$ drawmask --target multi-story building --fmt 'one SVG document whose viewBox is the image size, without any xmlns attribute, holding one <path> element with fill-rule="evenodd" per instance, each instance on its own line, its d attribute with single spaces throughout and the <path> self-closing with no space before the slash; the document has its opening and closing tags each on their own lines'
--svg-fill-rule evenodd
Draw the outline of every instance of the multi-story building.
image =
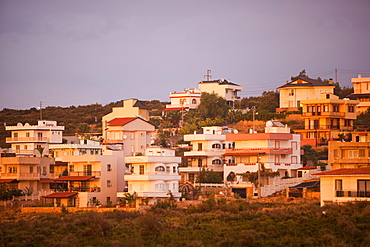
<svg viewBox="0 0 370 247">
<path fill-rule="evenodd" d="M 357 114 L 360 114 L 366 112 L 370 107 L 370 77 L 363 77 L 359 74 L 357 78 L 352 78 L 351 82 L 352 81 L 354 89 L 354 93 L 349 95 L 348 97 L 352 99 L 357 99 L 359 100 L 359 104 L 357 106 Z"/>
<path fill-rule="evenodd" d="M 226 127 L 210 126 L 212 127 L 203 127 L 201 133 L 196 133 L 192 134 L 184 135 L 184 141 L 189 141 L 191 144 L 192 150 L 184 153 L 184 161 L 182 165 L 179 169 L 182 177 L 182 181 L 189 181 L 193 184 L 195 182 L 197 177 L 202 169 L 219 173 L 222 178 L 223 176 L 223 164 L 225 163 L 224 156 L 225 150 L 232 148 L 232 141 L 226 141 L 226 133 L 230 133 L 233 131 Z"/>
<path fill-rule="evenodd" d="M 61 160 L 61 157 L 65 156 L 80 155 L 97 155 L 102 154 L 102 151 L 103 147 L 100 142 L 84 139 L 80 139 L 77 137 L 73 137 L 75 138 L 68 138 L 67 143 L 59 144 L 50 144 L 49 147 L 50 152 L 52 156 L 53 157 L 57 159 L 55 160 Z"/>
<path fill-rule="evenodd" d="M 51 189 L 57 188 L 58 186 L 62 189 L 64 188 L 63 184 L 59 184 L 53 181 L 54 175 L 54 171 L 49 168 L 55 166 L 56 162 L 53 158 L 45 157 L 37 157 L 23 156 L 21 157 L 0 157 L 0 184 L 1 182 L 5 183 L 8 188 L 13 189 L 18 189 L 22 191 L 29 196 L 43 196 L 52 193 Z"/>
<path fill-rule="evenodd" d="M 321 99 L 322 94 L 334 93 L 334 86 L 331 79 L 329 82 L 325 82 L 317 80 L 312 79 L 308 77 L 300 77 L 293 81 L 287 83 L 281 87 L 277 88 L 280 92 L 280 98 L 279 107 L 276 112 L 291 111 L 297 111 L 301 105 L 301 100 L 308 100 Z"/>
<path fill-rule="evenodd" d="M 212 93 L 217 94 L 217 95 L 226 99 L 228 105 L 233 106 L 234 106 L 236 101 L 241 99 L 240 98 L 237 93 L 242 91 L 243 87 L 237 84 L 233 83 L 228 80 L 224 79 L 218 79 L 220 80 L 206 81 L 202 81 L 198 83 L 198 87 L 201 92 L 206 92 L 212 94 Z"/>
<path fill-rule="evenodd" d="M 193 88 L 191 89 L 186 89 L 182 92 L 178 93 L 179 92 L 170 93 L 170 97 L 171 103 L 170 105 L 166 105 L 166 109 L 164 109 L 164 112 L 169 111 L 178 110 L 182 110 L 195 109 L 200 103 L 201 93 L 199 89 Z"/>
<path fill-rule="evenodd" d="M 104 144 L 105 144 L 110 148 L 118 148 L 124 151 L 124 156 L 132 156 L 138 153 L 144 153 L 146 148 L 150 145 L 154 137 L 155 133 L 155 126 L 146 120 L 140 117 L 118 117 L 111 120 L 106 123 Z"/>
<path fill-rule="evenodd" d="M 275 120 L 266 122 L 265 133 L 252 133 L 246 134 L 242 133 L 238 134 L 226 134 L 226 140 L 233 142 L 233 149 L 228 149 L 224 155 L 227 161 L 225 165 L 224 175 L 225 181 L 231 180 L 227 178 L 231 172 L 234 174 L 249 172 L 255 172 L 259 169 L 264 169 L 280 173 L 280 178 L 285 176 L 289 177 L 296 176 L 295 171 L 302 166 L 300 157 L 301 153 L 300 146 L 300 135 L 290 133 L 290 128 Z M 234 179 L 234 183 L 239 181 Z"/>
<path fill-rule="evenodd" d="M 40 156 L 40 150 L 42 150 L 42 155 L 49 155 L 49 144 L 62 144 L 62 133 L 64 129 L 64 126 L 58 126 L 57 121 L 45 120 L 39 120 L 37 125 L 31 125 L 28 123 L 23 124 L 19 123 L 15 126 L 6 126 L 6 130 L 11 131 L 11 137 L 6 137 L 6 143 L 11 144 L 11 150 L 19 156 Z"/>
<path fill-rule="evenodd" d="M 125 175 L 125 179 L 128 187 L 128 193 L 132 194 L 137 193 L 137 200 L 139 204 L 154 204 L 159 200 L 171 198 L 171 195 L 173 199 L 177 200 L 181 197 L 181 193 L 179 193 L 179 186 L 180 176 L 178 172 L 178 166 L 181 161 L 181 157 L 175 157 L 175 151 L 170 149 L 155 147 L 148 147 L 145 151 L 145 155 L 125 157 L 126 166 L 130 166 L 130 173 Z M 123 192 L 117 193 L 117 197 L 125 197 L 125 193 Z"/>
<path fill-rule="evenodd" d="M 321 206 L 332 203 L 341 203 L 355 201 L 370 201 L 370 167 L 344 169 L 340 169 L 313 174 L 314 175 L 320 177 L 320 202 Z"/>
<path fill-rule="evenodd" d="M 344 141 L 329 141 L 328 150 L 329 155 L 328 160 L 329 165 L 331 165 L 333 170 L 336 169 L 353 168 L 370 167 L 370 133 L 366 132 L 352 132 L 350 140 Z"/>
<path fill-rule="evenodd" d="M 112 203 L 113 204 L 117 204 L 117 191 L 124 191 L 125 187 L 124 176 L 125 168 L 123 160 L 123 151 L 110 151 L 111 153 L 107 155 L 90 155 L 68 156 L 63 156 L 62 161 L 68 163 L 68 176 L 62 176 L 53 180 L 56 182 L 68 182 L 68 192 L 56 192 L 56 195 L 49 195 L 48 198 L 67 198 L 73 194 L 74 202 L 76 207 L 88 207 Z"/>
<path fill-rule="evenodd" d="M 305 122 L 305 129 L 299 129 L 293 130 L 297 133 L 302 134 L 303 138 L 302 145 L 307 144 L 314 146 L 321 143 L 326 144 L 328 140 L 340 137 L 338 135 L 343 132 L 351 132 L 354 128 L 354 121 L 356 118 L 356 105 L 360 102 L 356 100 L 342 99 L 335 95 L 330 93 L 326 93 L 321 95 L 320 99 L 301 100 L 300 104 L 302 105 L 302 117 Z"/>
<path fill-rule="evenodd" d="M 149 119 L 149 112 L 150 108 L 142 104 L 139 100 L 135 99 L 128 99 L 122 101 L 123 105 L 122 107 L 114 107 L 112 108 L 112 112 L 102 117 L 102 127 L 103 139 L 106 140 L 107 138 L 107 132 L 108 122 L 112 120 L 117 118 L 128 117 L 139 117 L 139 116 L 148 121 Z"/>
</svg>

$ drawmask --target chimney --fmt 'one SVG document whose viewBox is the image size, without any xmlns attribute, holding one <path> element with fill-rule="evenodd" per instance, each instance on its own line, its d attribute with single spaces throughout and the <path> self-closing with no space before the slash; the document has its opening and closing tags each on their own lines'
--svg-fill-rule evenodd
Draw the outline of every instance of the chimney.
<svg viewBox="0 0 370 247">
<path fill-rule="evenodd" d="M 331 78 L 329 78 L 329 84 L 333 84 L 333 79 Z"/>
<path fill-rule="evenodd" d="M 358 78 L 361 78 L 363 76 L 360 74 L 358 74 Z"/>
</svg>

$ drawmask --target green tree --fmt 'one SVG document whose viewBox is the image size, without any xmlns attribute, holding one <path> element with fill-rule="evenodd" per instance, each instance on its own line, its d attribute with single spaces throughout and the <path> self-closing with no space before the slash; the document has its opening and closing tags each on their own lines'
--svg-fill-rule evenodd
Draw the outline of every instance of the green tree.
<svg viewBox="0 0 370 247">
<path fill-rule="evenodd" d="M 295 81 L 300 78 L 309 77 L 306 75 L 306 71 L 304 68 L 299 74 L 298 76 L 291 76 L 291 81 Z"/>
<path fill-rule="evenodd" d="M 223 180 L 220 174 L 215 172 L 212 170 L 210 171 L 206 170 L 203 168 L 198 177 L 196 181 L 196 183 L 222 183 Z"/>
<path fill-rule="evenodd" d="M 214 119 L 218 117 L 221 118 L 225 119 L 227 115 L 229 108 L 225 99 L 215 94 L 211 94 L 204 92 L 203 91 L 201 98 L 201 102 L 198 106 L 196 110 L 197 114 L 197 116 L 203 119 L 209 118 Z"/>
<path fill-rule="evenodd" d="M 308 162 L 309 161 L 310 161 L 314 164 L 312 165 L 316 165 L 318 159 L 320 155 L 315 149 L 313 149 L 311 145 L 304 145 L 300 148 L 303 149 L 304 153 L 301 157 L 302 157 L 303 165 L 304 166 L 306 166 Z"/>
</svg>

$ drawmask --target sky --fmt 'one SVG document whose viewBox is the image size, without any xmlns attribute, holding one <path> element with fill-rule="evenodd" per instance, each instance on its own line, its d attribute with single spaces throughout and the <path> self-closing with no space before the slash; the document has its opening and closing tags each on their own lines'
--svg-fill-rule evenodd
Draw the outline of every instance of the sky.
<svg viewBox="0 0 370 247">
<path fill-rule="evenodd" d="M 352 86 L 351 79 L 359 75 L 370 76 L 370 0 L 364 0 L 156 0 L 0 0 L 0 108 L 25 109 L 36 107 L 58 106 L 65 107 L 99 103 L 103 105 L 125 99 L 169 101 L 169 93 L 198 87 L 198 83 L 203 80 L 207 70 L 211 70 L 212 80 L 224 78 L 244 87 L 240 97 L 260 96 L 263 91 L 273 91 L 304 69 L 310 78 L 337 79 L 341 86 Z"/>
</svg>

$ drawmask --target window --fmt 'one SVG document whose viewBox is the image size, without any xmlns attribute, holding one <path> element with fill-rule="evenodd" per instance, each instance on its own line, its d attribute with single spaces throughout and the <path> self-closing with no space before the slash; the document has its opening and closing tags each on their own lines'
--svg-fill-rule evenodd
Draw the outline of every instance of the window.
<svg viewBox="0 0 370 247">
<path fill-rule="evenodd" d="M 291 141 L 291 147 L 293 150 L 297 150 L 298 145 L 297 142 L 293 141 L 292 143 Z"/>
<path fill-rule="evenodd" d="M 353 159 L 358 158 L 357 150 L 348 150 L 348 157 L 346 158 Z"/>
<path fill-rule="evenodd" d="M 28 146 L 26 145 L 24 145 L 24 149 L 27 150 L 28 148 Z"/>
<path fill-rule="evenodd" d="M 220 149 L 221 147 L 221 145 L 217 143 L 215 144 L 213 144 L 212 147 L 214 149 Z"/>
<path fill-rule="evenodd" d="M 358 196 L 361 197 L 370 197 L 370 180 L 358 180 Z"/>
<path fill-rule="evenodd" d="M 111 164 L 107 164 L 107 171 L 112 171 Z"/>
<path fill-rule="evenodd" d="M 18 133 L 14 133 L 13 136 L 14 137 L 18 137 Z"/>
<path fill-rule="evenodd" d="M 340 179 L 336 179 L 335 182 L 335 190 L 338 191 L 342 191 L 343 190 L 342 185 L 342 180 Z"/>
<path fill-rule="evenodd" d="M 83 170 L 84 176 L 91 176 L 92 174 L 92 165 L 88 164 L 83 166 Z"/>
<path fill-rule="evenodd" d="M 107 204 L 109 202 L 111 202 L 111 198 L 109 197 L 107 197 L 106 200 Z"/>
<path fill-rule="evenodd" d="M 170 166 L 166 166 L 166 173 L 170 173 L 171 171 Z"/>
<path fill-rule="evenodd" d="M 212 164 L 217 165 L 221 165 L 222 163 L 223 162 L 219 159 L 214 159 L 213 161 L 212 159 Z"/>
<path fill-rule="evenodd" d="M 329 106 L 328 105 L 324 105 L 323 108 L 324 113 L 325 112 L 329 112 Z"/>
<path fill-rule="evenodd" d="M 30 137 L 30 133 L 28 132 L 26 132 L 26 137 Z"/>
<path fill-rule="evenodd" d="M 161 166 L 157 166 L 155 169 L 156 172 L 165 172 L 165 167 Z"/>
<path fill-rule="evenodd" d="M 70 165 L 69 167 L 69 171 L 72 172 L 74 172 L 74 165 Z"/>
<path fill-rule="evenodd" d="M 197 100 L 196 99 L 192 99 L 192 104 L 197 104 Z"/>
<path fill-rule="evenodd" d="M 144 165 L 140 165 L 139 168 L 139 173 L 140 175 L 144 175 Z M 164 167 L 163 166 L 163 168 L 164 168 Z"/>
<path fill-rule="evenodd" d="M 359 149 L 359 157 L 365 157 L 365 149 Z"/>
<path fill-rule="evenodd" d="M 46 167 L 42 167 L 42 175 L 45 175 L 43 176 L 47 175 L 47 171 Z"/>
<path fill-rule="evenodd" d="M 173 168 L 173 173 L 177 173 L 177 170 L 175 166 Z"/>
<path fill-rule="evenodd" d="M 188 178 L 190 182 L 194 183 L 195 181 L 195 174 L 193 173 L 189 173 L 189 177 Z"/>
<path fill-rule="evenodd" d="M 353 113 L 355 108 L 354 105 L 348 105 L 348 112 L 349 112 Z"/>
<path fill-rule="evenodd" d="M 280 155 L 276 155 L 274 156 L 275 164 L 275 165 L 278 164 L 280 164 Z"/>
<path fill-rule="evenodd" d="M 198 167 L 202 167 L 202 159 L 198 159 Z"/>
<path fill-rule="evenodd" d="M 198 151 L 202 151 L 202 143 L 198 143 Z"/>
<path fill-rule="evenodd" d="M 8 167 L 8 173 L 17 173 L 17 167 Z"/>
<path fill-rule="evenodd" d="M 291 159 L 291 163 L 293 164 L 297 164 L 297 156 L 292 156 Z"/>
<path fill-rule="evenodd" d="M 273 148 L 277 149 L 280 149 L 280 141 L 275 141 L 275 147 Z"/>
<path fill-rule="evenodd" d="M 37 135 L 40 139 L 42 136 L 43 136 L 41 132 L 38 132 Z"/>
<path fill-rule="evenodd" d="M 112 185 L 111 180 L 107 180 L 107 187 L 112 187 Z"/>
</svg>

